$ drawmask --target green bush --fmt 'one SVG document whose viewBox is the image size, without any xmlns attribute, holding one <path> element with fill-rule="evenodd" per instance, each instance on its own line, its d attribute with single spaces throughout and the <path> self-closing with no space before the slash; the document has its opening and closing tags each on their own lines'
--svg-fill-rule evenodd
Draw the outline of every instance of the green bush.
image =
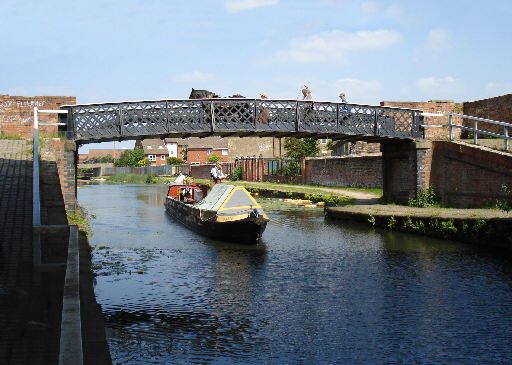
<svg viewBox="0 0 512 365">
<path fill-rule="evenodd" d="M 412 207 L 430 207 L 439 206 L 439 202 L 434 189 L 431 185 L 427 190 L 422 190 L 417 194 L 416 198 L 409 198 L 408 205 Z"/>
<path fill-rule="evenodd" d="M 501 189 L 505 196 L 504 199 L 498 200 L 496 206 L 500 209 L 504 211 L 509 212 L 512 208 L 512 188 L 509 188 L 507 185 L 503 184 L 501 188 Z"/>
<path fill-rule="evenodd" d="M 236 181 L 237 180 L 242 180 L 243 173 L 241 164 L 240 166 L 239 164 L 233 171 L 232 175 L 232 179 Z"/>
<path fill-rule="evenodd" d="M 213 154 L 207 157 L 207 162 L 210 163 L 215 163 L 219 161 L 220 161 L 221 157 L 216 154 Z"/>
<path fill-rule="evenodd" d="M 166 160 L 168 165 L 178 165 L 183 164 L 183 160 L 177 157 L 167 157 Z"/>
</svg>

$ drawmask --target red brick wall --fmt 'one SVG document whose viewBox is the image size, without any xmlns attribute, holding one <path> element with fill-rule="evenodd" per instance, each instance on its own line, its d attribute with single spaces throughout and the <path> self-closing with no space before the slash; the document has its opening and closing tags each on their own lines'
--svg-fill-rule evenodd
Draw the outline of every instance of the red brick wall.
<svg viewBox="0 0 512 365">
<path fill-rule="evenodd" d="M 72 96 L 40 96 L 28 97 L 18 96 L 0 95 L 0 130 L 3 134 L 20 136 L 25 139 L 33 139 L 33 110 L 35 106 L 41 109 L 48 109 L 52 110 L 59 109 L 60 105 L 72 104 L 76 104 L 76 97 Z M 39 122 L 57 122 L 57 114 L 39 114 Z M 57 131 L 57 127 L 47 126 L 40 126 L 39 131 L 40 135 L 52 135 Z"/>
<path fill-rule="evenodd" d="M 206 163 L 207 159 L 210 155 L 207 154 L 207 148 L 189 148 L 187 151 L 187 162 L 190 163 Z M 220 161 L 224 163 L 228 161 L 228 155 L 222 155 L 222 150 L 212 149 L 212 154 L 215 154 L 221 157 Z"/>
<path fill-rule="evenodd" d="M 348 156 L 346 157 L 318 159 L 306 159 L 304 173 L 305 183 L 312 184 L 318 184 L 330 186 L 363 187 L 382 187 L 382 156 Z"/>
<path fill-rule="evenodd" d="M 501 189 L 502 183 L 512 188 L 512 156 L 509 154 L 485 150 L 476 146 L 464 145 L 459 143 L 438 141 L 433 143 L 433 149 L 431 181 L 444 203 L 459 207 L 479 206 L 484 203 L 494 204 L 496 200 L 503 196 Z"/>
<path fill-rule="evenodd" d="M 76 150 L 76 144 L 71 141 L 63 141 L 56 139 L 46 139 L 44 149 L 50 151 L 51 157 L 56 163 L 59 176 L 61 190 L 66 210 L 73 213 L 77 207 L 76 192 L 77 192 L 76 179 L 76 172 L 77 166 L 75 161 L 77 157 Z"/>
<path fill-rule="evenodd" d="M 396 107 L 421 110 L 427 113 L 462 113 L 463 107 L 463 103 L 458 103 L 447 101 L 410 102 L 404 101 L 384 101 L 379 104 L 382 106 Z M 448 139 L 449 136 L 449 132 L 448 128 L 427 128 L 425 130 L 425 138 L 430 139 Z M 448 117 L 424 117 L 424 124 L 432 125 L 439 124 L 448 124 Z M 461 129 L 453 128 L 453 138 L 460 138 L 461 133 Z M 462 125 L 462 119 L 454 117 L 452 123 L 456 125 Z"/>
<path fill-rule="evenodd" d="M 464 114 L 503 122 L 512 123 L 512 94 L 508 94 L 502 96 L 470 102 L 465 102 L 463 106 L 463 112 Z M 504 133 L 503 127 L 482 122 L 478 122 L 478 128 L 481 129 L 502 134 Z M 473 127 L 472 121 L 466 120 L 465 123 L 468 127 Z M 509 128 L 509 135 L 512 135 L 512 128 Z"/>
</svg>

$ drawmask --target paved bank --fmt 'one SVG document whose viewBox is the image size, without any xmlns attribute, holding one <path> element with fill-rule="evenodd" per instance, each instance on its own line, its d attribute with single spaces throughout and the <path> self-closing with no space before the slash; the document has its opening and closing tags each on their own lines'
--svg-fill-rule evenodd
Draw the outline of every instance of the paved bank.
<svg viewBox="0 0 512 365">
<path fill-rule="evenodd" d="M 0 334 L 0 364 L 54 364 L 58 362 L 63 289 L 65 270 L 42 272 L 34 269 L 32 263 L 32 244 L 33 240 L 32 227 L 32 144 L 22 140 L 0 140 Z M 109 364 L 110 360 L 105 340 L 101 314 L 97 309 L 92 288 L 92 277 L 83 276 L 81 284 L 81 299 L 84 358 L 84 364 Z M 41 220 L 43 224 L 68 224 L 55 162 L 43 158 L 40 169 L 41 191 Z M 68 233 L 53 233 L 43 235 L 41 239 L 43 263 L 52 263 L 65 262 L 67 255 Z M 100 332 L 91 336 L 91 326 Z M 94 347 L 92 352 L 87 350 Z"/>
<path fill-rule="evenodd" d="M 447 239 L 456 240 L 485 246 L 512 249 L 512 212 L 507 213 L 496 209 L 465 209 L 443 208 L 418 208 L 395 205 L 353 205 L 341 207 L 332 207 L 326 208 L 326 216 L 332 219 L 341 220 L 349 220 L 363 223 L 369 226 L 376 226 L 389 229 L 421 234 Z"/>
</svg>

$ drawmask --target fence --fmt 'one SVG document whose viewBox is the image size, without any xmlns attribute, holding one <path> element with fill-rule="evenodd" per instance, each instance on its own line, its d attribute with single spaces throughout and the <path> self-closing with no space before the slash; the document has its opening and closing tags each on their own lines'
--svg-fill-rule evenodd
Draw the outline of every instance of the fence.
<svg viewBox="0 0 512 365">
<path fill-rule="evenodd" d="M 448 117 L 448 125 L 422 125 L 422 127 L 449 127 L 449 136 L 450 140 L 453 140 L 453 128 L 458 128 L 468 133 L 472 133 L 474 145 L 478 145 L 478 135 L 480 134 L 490 136 L 495 138 L 504 139 L 505 145 L 505 150 L 509 152 L 509 142 L 512 138 L 511 134 L 512 130 L 512 124 L 488 119 L 455 113 L 438 114 L 428 113 L 423 113 L 422 116 L 441 116 Z M 465 125 L 459 125 L 453 124 L 453 117 L 463 118 L 472 121 L 472 128 Z M 492 128 L 494 131 L 479 129 L 478 122 L 486 123 L 496 127 Z M 503 134 L 499 133 L 495 128 L 503 128 Z"/>
<path fill-rule="evenodd" d="M 303 161 L 300 159 L 286 159 L 264 158 L 243 158 L 235 160 L 235 167 L 242 167 L 242 180 L 249 181 L 273 181 L 278 180 L 282 181 L 286 180 L 290 180 L 290 182 L 299 182 L 302 178 L 302 167 Z"/>
<path fill-rule="evenodd" d="M 205 179 L 209 179 L 210 175 L 210 171 L 214 164 L 186 164 L 182 165 L 147 166 L 141 167 L 110 167 L 100 166 L 96 167 L 93 165 L 85 167 L 83 164 L 80 171 L 84 172 L 84 169 L 91 169 L 88 173 L 84 173 L 85 176 L 110 176 L 118 174 L 129 174 L 146 175 L 148 174 L 161 176 L 165 175 L 174 176 L 180 173 L 191 176 L 195 178 Z M 223 163 L 222 165 L 223 173 L 228 177 L 232 176 L 233 164 L 231 163 Z"/>
</svg>

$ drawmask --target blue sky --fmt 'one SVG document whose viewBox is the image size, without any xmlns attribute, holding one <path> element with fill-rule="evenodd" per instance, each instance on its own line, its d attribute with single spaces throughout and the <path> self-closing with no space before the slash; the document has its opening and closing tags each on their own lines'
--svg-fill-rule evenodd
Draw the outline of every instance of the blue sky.
<svg viewBox="0 0 512 365">
<path fill-rule="evenodd" d="M 349 102 L 371 104 L 386 100 L 412 100 L 451 99 L 457 101 L 476 100 L 512 92 L 512 42 L 512 1 L 425 1 L 285 0 L 220 0 L 184 1 L 144 0 L 103 1 L 1 0 L 0 49 L 0 93 L 14 95 L 76 95 L 78 103 L 175 98 L 188 98 L 191 88 L 208 89 L 225 97 L 237 93 L 254 98 L 264 91 L 271 98 L 297 98 L 302 84 L 308 84 L 316 100 L 336 101 L 340 91 L 345 91 Z"/>
</svg>

